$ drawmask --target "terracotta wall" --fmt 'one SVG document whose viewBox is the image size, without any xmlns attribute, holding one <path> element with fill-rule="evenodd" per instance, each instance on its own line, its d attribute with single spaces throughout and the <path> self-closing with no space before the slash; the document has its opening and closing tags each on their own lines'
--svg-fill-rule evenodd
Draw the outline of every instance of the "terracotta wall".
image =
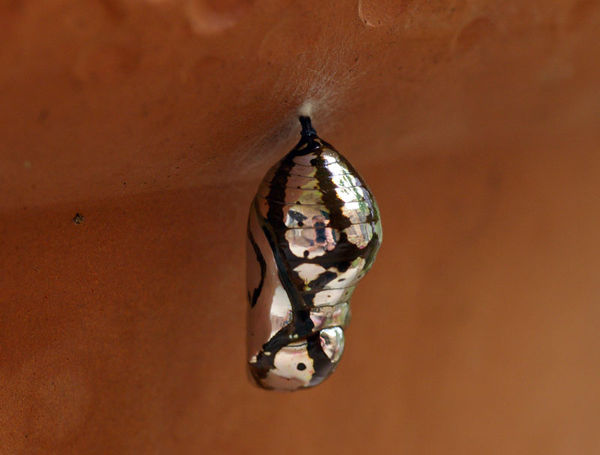
<svg viewBox="0 0 600 455">
<path fill-rule="evenodd" d="M 590 454 L 599 452 L 600 268 L 600 2 L 593 0 L 341 0 L 337 1 L 215 0 L 1 0 L 0 5 L 0 454 L 338 453 L 485 454 Z M 316 129 L 355 164 L 378 196 L 386 235 L 377 263 L 356 291 L 345 356 L 333 377 L 314 390 L 291 394 L 268 393 L 251 387 L 245 372 L 244 230 L 247 208 L 262 173 L 297 141 L 297 107 L 312 98 Z"/>
</svg>

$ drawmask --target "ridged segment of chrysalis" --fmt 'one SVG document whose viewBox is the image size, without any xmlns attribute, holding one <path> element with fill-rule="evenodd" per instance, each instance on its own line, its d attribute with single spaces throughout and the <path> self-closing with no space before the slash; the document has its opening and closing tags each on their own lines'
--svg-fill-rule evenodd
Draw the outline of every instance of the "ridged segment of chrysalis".
<svg viewBox="0 0 600 455">
<path fill-rule="evenodd" d="M 301 117 L 302 135 L 296 147 L 267 172 L 251 205 L 248 223 L 248 257 L 247 280 L 249 305 L 248 320 L 248 362 L 251 375 L 259 386 L 269 389 L 294 390 L 318 385 L 333 372 L 344 351 L 344 331 L 350 319 L 350 299 L 356 285 L 372 265 L 382 240 L 382 232 L 378 208 L 374 198 L 363 180 L 346 159 L 330 145 L 318 137 L 307 117 Z"/>
</svg>

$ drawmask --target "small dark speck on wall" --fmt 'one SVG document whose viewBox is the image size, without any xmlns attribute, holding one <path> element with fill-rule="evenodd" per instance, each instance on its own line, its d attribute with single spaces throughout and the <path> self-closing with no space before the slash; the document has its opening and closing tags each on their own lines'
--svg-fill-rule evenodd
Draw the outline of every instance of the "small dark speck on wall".
<svg viewBox="0 0 600 455">
<path fill-rule="evenodd" d="M 82 224 L 84 221 L 84 216 L 79 213 L 76 213 L 72 220 L 75 224 Z"/>
</svg>

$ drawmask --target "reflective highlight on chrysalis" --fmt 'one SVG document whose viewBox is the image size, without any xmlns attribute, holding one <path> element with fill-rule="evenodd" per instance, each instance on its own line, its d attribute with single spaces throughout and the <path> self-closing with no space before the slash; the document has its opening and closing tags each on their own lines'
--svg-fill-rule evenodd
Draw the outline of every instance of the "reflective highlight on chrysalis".
<svg viewBox="0 0 600 455">
<path fill-rule="evenodd" d="M 330 145 L 318 137 L 308 117 L 301 117 L 302 130 L 300 142 L 266 174 L 250 207 L 247 235 L 248 338 L 247 342 L 249 370 L 256 383 L 265 389 L 292 390 L 317 385 L 331 374 L 340 360 L 344 349 L 345 329 L 350 321 L 350 299 L 356 285 L 372 265 L 382 240 L 382 232 L 377 203 L 364 181 L 347 160 Z"/>
</svg>

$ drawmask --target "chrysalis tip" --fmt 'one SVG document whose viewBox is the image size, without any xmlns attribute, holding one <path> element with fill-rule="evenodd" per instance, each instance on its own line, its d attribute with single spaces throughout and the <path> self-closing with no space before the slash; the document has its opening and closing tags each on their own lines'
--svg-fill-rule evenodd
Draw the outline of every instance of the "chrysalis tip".
<svg viewBox="0 0 600 455">
<path fill-rule="evenodd" d="M 310 117 L 306 116 L 301 116 L 300 115 L 299 120 L 302 126 L 302 130 L 301 132 L 302 136 L 316 136 L 317 134 L 315 130 L 312 125 Z"/>
</svg>

